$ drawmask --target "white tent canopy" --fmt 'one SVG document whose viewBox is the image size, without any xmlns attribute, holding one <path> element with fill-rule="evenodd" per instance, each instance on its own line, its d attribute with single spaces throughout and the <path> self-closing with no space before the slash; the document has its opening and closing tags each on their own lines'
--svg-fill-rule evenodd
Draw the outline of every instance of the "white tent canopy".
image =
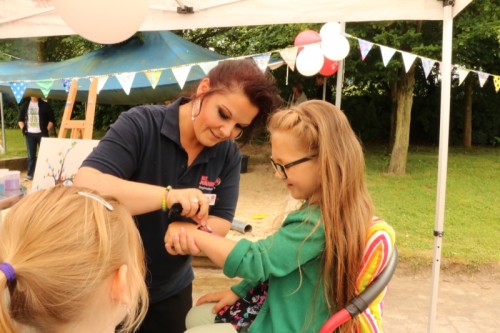
<svg viewBox="0 0 500 333">
<path fill-rule="evenodd" d="M 296 0 L 150 0 L 149 12 L 139 31 L 168 30 L 253 25 L 296 23 L 352 22 L 391 20 L 444 20 L 443 2 L 438 0 L 315 0 L 308 1 Z M 0 39 L 45 36 L 70 35 L 75 33 L 61 18 L 56 11 L 53 0 L 0 0 L 2 9 L 0 13 Z M 472 0 L 455 0 L 452 12 L 453 18 Z M 185 11 L 192 9 L 192 13 L 178 13 L 178 8 Z M 81 1 L 90 3 L 95 1 Z"/>
<path fill-rule="evenodd" d="M 149 7 L 147 15 L 139 30 L 143 31 L 156 30 L 175 30 L 201 28 L 297 23 L 352 22 L 403 20 L 443 20 L 442 68 L 451 68 L 453 18 L 473 0 L 286 0 L 149 0 Z M 0 0 L 2 10 L 0 12 L 0 39 L 64 35 L 76 34 L 73 30 L 67 26 L 55 10 L 54 4 L 55 0 Z M 435 326 L 442 237 L 443 233 L 447 167 L 450 108 L 451 71 L 442 71 L 441 76 L 441 102 L 439 154 L 436 204 L 434 256 L 432 273 L 433 277 L 428 332 L 434 332 Z M 80 0 L 80 3 L 93 3 L 98 5 L 100 0 Z M 118 0 L 105 0 L 109 2 Z"/>
</svg>

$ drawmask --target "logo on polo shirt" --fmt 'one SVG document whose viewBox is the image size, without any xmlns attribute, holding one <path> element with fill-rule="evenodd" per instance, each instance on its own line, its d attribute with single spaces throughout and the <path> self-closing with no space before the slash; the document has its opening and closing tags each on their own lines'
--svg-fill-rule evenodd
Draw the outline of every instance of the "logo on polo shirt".
<svg viewBox="0 0 500 333">
<path fill-rule="evenodd" d="M 214 180 L 215 181 L 210 181 L 208 178 L 208 176 L 201 176 L 201 178 L 199 184 L 199 189 L 202 190 L 213 191 L 216 186 L 220 185 L 221 181 L 221 180 L 219 177 Z"/>
</svg>

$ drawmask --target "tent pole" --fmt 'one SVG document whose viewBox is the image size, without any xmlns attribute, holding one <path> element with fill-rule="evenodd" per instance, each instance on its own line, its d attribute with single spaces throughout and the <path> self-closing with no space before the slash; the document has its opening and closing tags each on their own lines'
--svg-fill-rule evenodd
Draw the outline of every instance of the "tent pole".
<svg viewBox="0 0 500 333">
<path fill-rule="evenodd" d="M 444 233 L 444 218 L 448 155 L 449 135 L 450 104 L 451 86 L 451 66 L 452 46 L 453 24 L 453 0 L 444 0 L 443 17 L 442 54 L 441 77 L 441 100 L 439 150 L 438 163 L 438 174 L 437 189 L 436 208 L 434 238 L 434 251 L 432 271 L 432 288 L 430 309 L 428 331 L 430 333 L 434 332 L 436 319 L 439 278 L 441 259 L 441 253 L 442 241 Z"/>
<path fill-rule="evenodd" d="M 0 93 L 0 106 L 1 126 L 1 137 L 0 152 L 1 154 L 5 154 L 7 150 L 6 147 L 5 132 L 4 117 L 3 100 L 3 96 L 1 91 Z"/>
<path fill-rule="evenodd" d="M 340 110 L 341 106 L 341 103 L 342 91 L 344 76 L 344 69 L 345 57 L 343 60 L 339 61 L 338 66 L 337 74 L 336 89 L 336 95 L 335 104 Z M 341 33 L 345 33 L 345 28 L 346 24 L 347 23 L 344 22 L 340 23 L 340 31 Z"/>
</svg>

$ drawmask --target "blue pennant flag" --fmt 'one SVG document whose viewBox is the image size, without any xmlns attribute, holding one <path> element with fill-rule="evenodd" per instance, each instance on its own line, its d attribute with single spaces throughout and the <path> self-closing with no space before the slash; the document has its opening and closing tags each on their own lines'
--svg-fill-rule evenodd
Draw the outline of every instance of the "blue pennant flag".
<svg viewBox="0 0 500 333">
<path fill-rule="evenodd" d="M 11 82 L 9 83 L 12 90 L 16 99 L 17 103 L 20 103 L 21 100 L 27 87 L 27 83 L 25 82 Z"/>
</svg>

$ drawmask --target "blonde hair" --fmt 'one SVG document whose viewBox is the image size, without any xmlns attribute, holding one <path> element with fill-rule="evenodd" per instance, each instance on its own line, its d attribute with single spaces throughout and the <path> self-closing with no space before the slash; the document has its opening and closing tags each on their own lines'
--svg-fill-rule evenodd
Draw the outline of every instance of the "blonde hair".
<svg viewBox="0 0 500 333">
<path fill-rule="evenodd" d="M 9 263 L 15 270 L 15 280 L 8 282 L 5 275 L 0 272 L 0 296 L 3 301 L 0 305 L 0 331 L 6 333 L 17 332 L 22 324 L 42 331 L 53 331 L 55 327 L 73 322 L 80 319 L 89 300 L 94 297 L 100 285 L 123 265 L 128 265 L 127 278 L 130 289 L 131 307 L 128 315 L 121 324 L 120 332 L 129 332 L 138 327 L 145 315 L 148 304 L 148 296 L 144 279 L 145 275 L 144 253 L 141 240 L 133 219 L 125 207 L 113 198 L 96 196 L 96 192 L 78 187 L 57 186 L 46 190 L 40 190 L 26 196 L 10 209 L 0 230 L 0 263 Z M 106 202 L 112 206 L 112 211 L 105 206 Z M 79 195 L 80 190 L 91 195 Z"/>
<path fill-rule="evenodd" d="M 272 114 L 268 122 L 268 131 L 272 137 L 274 131 L 287 131 L 300 140 L 304 150 L 317 157 L 320 168 L 320 187 L 308 201 L 319 206 L 325 232 L 325 246 L 322 258 L 322 278 L 324 285 L 324 292 L 331 314 L 343 308 L 356 294 L 356 281 L 361 265 L 364 251 L 366 234 L 373 216 L 373 204 L 367 189 L 364 177 L 364 158 L 362 148 L 346 117 L 342 111 L 330 103 L 318 100 L 311 100 L 287 109 L 278 111 Z M 352 320 L 341 326 L 341 332 L 354 332 L 359 322 Z"/>
</svg>

